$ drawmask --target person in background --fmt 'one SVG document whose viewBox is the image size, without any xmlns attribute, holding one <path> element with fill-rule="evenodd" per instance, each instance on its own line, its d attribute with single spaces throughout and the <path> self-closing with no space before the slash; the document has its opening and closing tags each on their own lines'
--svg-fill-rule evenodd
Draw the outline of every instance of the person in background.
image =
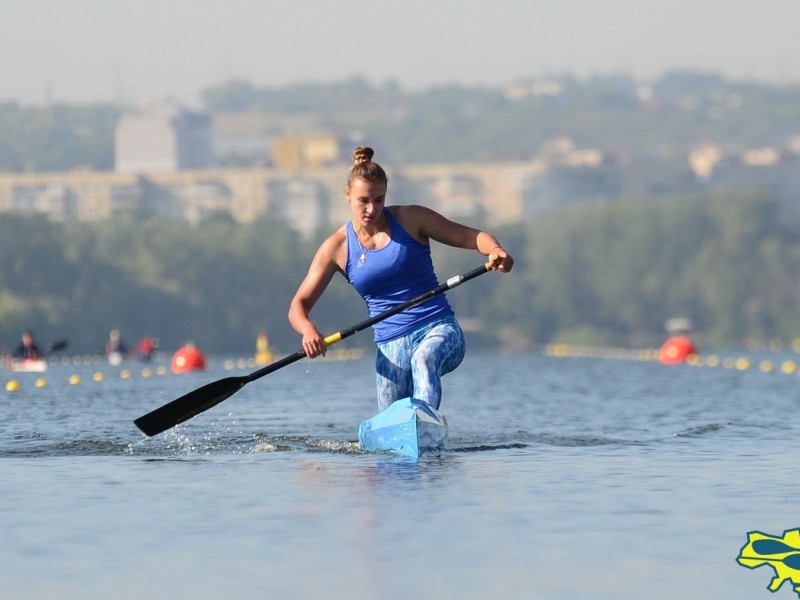
<svg viewBox="0 0 800 600">
<path fill-rule="evenodd" d="M 342 274 L 364 299 L 372 317 L 438 286 L 431 255 L 430 242 L 435 241 L 451 246 L 476 251 L 487 257 L 490 269 L 506 273 L 512 270 L 514 260 L 493 235 L 449 220 L 437 212 L 422 206 L 385 206 L 388 178 L 382 167 L 372 160 L 375 151 L 368 147 L 357 147 L 345 186 L 345 192 L 353 218 L 327 238 L 318 249 L 290 305 L 288 317 L 292 326 L 302 337 L 302 346 L 307 356 L 314 358 L 325 353 L 324 337 L 310 317 L 310 311 L 326 289 L 336 273 Z M 382 411 L 394 401 L 409 397 L 424 401 L 438 410 L 441 400 L 441 376 L 454 370 L 463 360 L 465 349 L 463 333 L 445 296 L 441 295 L 373 325 L 376 347 L 376 373 L 378 408 Z"/>
<path fill-rule="evenodd" d="M 127 348 L 118 329 L 112 329 L 109 334 L 109 338 L 106 344 L 106 354 L 118 353 L 123 354 L 127 353 Z"/>
<path fill-rule="evenodd" d="M 157 346 L 157 340 L 150 335 L 146 335 L 135 345 L 133 352 L 140 361 L 147 362 L 151 360 Z"/>
<path fill-rule="evenodd" d="M 105 350 L 109 363 L 113 365 L 119 365 L 127 353 L 127 347 L 122 338 L 121 333 L 116 329 L 112 329 L 109 334 L 109 338 L 106 344 Z"/>
<path fill-rule="evenodd" d="M 21 340 L 19 344 L 12 354 L 13 357 L 19 359 L 41 359 L 42 353 L 36 342 L 32 330 L 24 330 L 21 336 Z"/>
</svg>

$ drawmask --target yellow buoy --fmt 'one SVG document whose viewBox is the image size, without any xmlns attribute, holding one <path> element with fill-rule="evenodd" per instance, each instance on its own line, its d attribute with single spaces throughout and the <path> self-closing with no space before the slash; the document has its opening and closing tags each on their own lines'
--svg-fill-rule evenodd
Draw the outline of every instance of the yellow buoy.
<svg viewBox="0 0 800 600">
<path fill-rule="evenodd" d="M 700 355 L 693 353 L 687 356 L 686 363 L 691 366 L 702 366 L 702 360 Z"/>
<path fill-rule="evenodd" d="M 269 341 L 266 332 L 261 331 L 258 336 L 256 343 L 256 350 L 255 361 L 257 365 L 262 366 L 269 364 L 272 360 L 273 355 L 269 345 Z"/>
<path fill-rule="evenodd" d="M 47 381 L 43 378 L 38 378 L 35 382 L 35 386 L 38 388 L 43 388 L 47 386 Z"/>
<path fill-rule="evenodd" d="M 81 378 L 79 375 L 75 374 L 71 376 L 70 375 L 69 382 L 71 385 L 76 385 L 81 383 Z"/>
<path fill-rule="evenodd" d="M 782 363 L 781 369 L 784 374 L 794 374 L 797 370 L 797 364 L 792 360 L 787 360 Z"/>
<path fill-rule="evenodd" d="M 129 379 L 131 375 L 131 374 L 130 370 L 126 369 L 122 369 L 120 373 L 120 377 L 123 379 Z"/>
<path fill-rule="evenodd" d="M 152 373 L 151 369 L 147 368 L 144 368 L 141 372 L 141 376 L 145 378 L 151 377 Z"/>
<path fill-rule="evenodd" d="M 93 376 L 93 380 L 97 382 L 102 382 L 105 378 L 105 376 L 103 372 L 95 372 Z"/>
<path fill-rule="evenodd" d="M 11 391 L 9 392 L 17 391 L 20 389 L 20 385 L 18 381 L 11 379 L 13 380 L 9 380 L 6 384 L 6 391 Z"/>
</svg>

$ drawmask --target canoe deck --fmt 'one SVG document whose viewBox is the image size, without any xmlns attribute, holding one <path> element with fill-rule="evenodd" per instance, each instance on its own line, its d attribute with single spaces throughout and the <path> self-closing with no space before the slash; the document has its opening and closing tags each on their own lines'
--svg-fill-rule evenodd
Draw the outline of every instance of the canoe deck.
<svg viewBox="0 0 800 600">
<path fill-rule="evenodd" d="M 359 430 L 359 442 L 363 450 L 390 452 L 417 459 L 424 453 L 444 448 L 447 440 L 448 430 L 446 417 L 426 403 L 418 400 L 407 398 L 395 402 L 388 408 L 372 418 L 361 423 Z"/>
</svg>

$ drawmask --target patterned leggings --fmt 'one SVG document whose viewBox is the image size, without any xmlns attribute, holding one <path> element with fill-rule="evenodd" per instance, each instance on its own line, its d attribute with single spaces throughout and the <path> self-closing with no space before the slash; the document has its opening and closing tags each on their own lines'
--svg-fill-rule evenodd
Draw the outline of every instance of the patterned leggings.
<svg viewBox="0 0 800 600">
<path fill-rule="evenodd" d="M 376 371 L 378 406 L 380 411 L 385 410 L 394 401 L 409 397 L 424 401 L 436 409 L 440 406 L 442 389 L 441 384 L 441 376 L 452 371 L 459 366 L 465 356 L 465 343 L 462 330 L 454 318 L 447 318 L 429 324 L 403 337 L 377 344 Z"/>
</svg>

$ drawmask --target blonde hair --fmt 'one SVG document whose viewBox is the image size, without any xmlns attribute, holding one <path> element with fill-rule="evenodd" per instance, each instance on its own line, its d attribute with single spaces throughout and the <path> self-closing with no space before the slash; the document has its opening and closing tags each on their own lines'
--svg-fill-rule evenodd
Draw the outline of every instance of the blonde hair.
<svg viewBox="0 0 800 600">
<path fill-rule="evenodd" d="M 383 168 L 378 163 L 371 161 L 375 151 L 372 148 L 359 146 L 353 152 L 353 164 L 349 171 L 347 181 L 348 189 L 355 178 L 361 178 L 369 182 L 380 182 L 388 185 L 388 178 Z"/>
</svg>

